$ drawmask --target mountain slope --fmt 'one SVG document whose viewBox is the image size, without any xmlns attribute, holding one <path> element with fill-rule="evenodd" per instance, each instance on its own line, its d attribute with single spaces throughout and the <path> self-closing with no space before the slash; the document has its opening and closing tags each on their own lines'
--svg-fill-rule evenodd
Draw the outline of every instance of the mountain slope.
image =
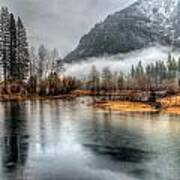
<svg viewBox="0 0 180 180">
<path fill-rule="evenodd" d="M 134 50 L 143 48 L 154 43 L 159 43 L 163 45 L 171 45 L 175 43 L 175 45 L 179 45 L 180 27 L 180 11 L 178 7 L 180 7 L 178 0 L 139 0 L 127 8 L 123 10 L 107 17 L 104 22 L 95 25 L 95 27 L 87 34 L 82 37 L 77 48 L 65 57 L 65 61 L 69 61 L 70 62 L 74 60 L 83 59 L 90 57 L 99 56 L 106 54 L 116 54 L 120 52 L 128 52 Z"/>
</svg>

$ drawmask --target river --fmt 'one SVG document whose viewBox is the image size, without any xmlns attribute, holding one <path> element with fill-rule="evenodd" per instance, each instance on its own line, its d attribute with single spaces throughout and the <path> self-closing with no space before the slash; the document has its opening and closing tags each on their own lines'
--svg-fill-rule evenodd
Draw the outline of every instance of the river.
<svg viewBox="0 0 180 180">
<path fill-rule="evenodd" d="M 176 116 L 152 114 L 130 114 L 98 109 L 88 106 L 81 98 L 71 101 L 56 100 L 46 101 L 5 102 L 0 104 L 0 179 L 5 180 L 180 180 L 180 116 Z"/>
</svg>

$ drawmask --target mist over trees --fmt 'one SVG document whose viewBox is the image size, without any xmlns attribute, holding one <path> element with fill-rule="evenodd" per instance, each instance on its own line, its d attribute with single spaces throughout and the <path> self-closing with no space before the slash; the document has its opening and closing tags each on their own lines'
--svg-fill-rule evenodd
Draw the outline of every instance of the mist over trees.
<svg viewBox="0 0 180 180">
<path fill-rule="evenodd" d="M 92 90 L 94 93 L 99 94 L 108 92 L 113 93 L 125 90 L 125 91 L 130 90 L 132 91 L 137 90 L 145 91 L 162 90 L 172 89 L 174 91 L 180 87 L 180 59 L 175 59 L 170 54 L 167 61 L 158 61 L 144 66 L 140 60 L 138 65 L 132 65 L 130 73 L 120 72 L 113 72 L 109 67 L 105 67 L 102 72 L 99 72 L 95 66 L 92 67 L 89 76 L 82 79 L 80 76 L 78 80 L 73 77 L 64 75 L 65 67 L 63 61 L 60 57 L 57 49 L 50 50 L 44 45 L 40 45 L 38 49 L 33 47 L 29 47 L 28 42 L 26 29 L 23 22 L 20 17 L 16 19 L 13 13 L 10 13 L 6 7 L 2 7 L 0 13 L 0 57 L 1 67 L 0 71 L 3 75 L 3 84 L 5 88 L 5 92 L 9 94 L 16 93 L 30 94 L 46 96 L 47 95 L 53 96 L 54 95 L 65 94 L 76 89 L 83 89 Z M 8 93 L 6 89 L 10 89 Z M 10 85 L 10 88 L 6 87 Z"/>
<path fill-rule="evenodd" d="M 132 65 L 130 72 L 127 73 L 123 72 L 111 72 L 110 68 L 106 67 L 107 68 L 104 68 L 102 72 L 98 72 L 95 66 L 93 66 L 89 75 L 89 77 L 87 81 L 87 89 L 90 89 L 98 93 L 101 92 L 110 92 L 122 90 L 140 90 L 145 91 L 160 90 L 164 90 L 173 89 L 174 91 L 180 87 L 180 58 L 177 60 L 173 57 L 170 54 L 167 61 L 163 61 L 161 60 L 154 63 L 151 63 L 145 66 L 143 66 L 141 60 L 136 66 Z"/>
</svg>

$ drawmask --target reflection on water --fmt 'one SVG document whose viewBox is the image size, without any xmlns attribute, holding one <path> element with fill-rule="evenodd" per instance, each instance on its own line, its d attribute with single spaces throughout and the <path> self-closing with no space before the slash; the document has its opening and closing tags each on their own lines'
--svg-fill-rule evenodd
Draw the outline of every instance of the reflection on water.
<svg viewBox="0 0 180 180">
<path fill-rule="evenodd" d="M 16 173 L 24 167 L 26 163 L 28 152 L 28 136 L 26 124 L 26 110 L 25 106 L 22 105 L 24 104 L 14 103 L 10 103 L 4 104 L 4 116 L 3 123 L 4 135 L 1 140 L 2 140 L 2 167 L 5 173 L 6 171 L 9 175 L 14 177 Z"/>
<path fill-rule="evenodd" d="M 148 180 L 179 180 L 180 174 L 179 168 L 180 166 L 180 116 L 141 114 L 125 114 L 101 110 L 97 110 L 80 103 L 82 99 L 78 99 L 70 102 L 61 100 L 49 101 L 13 102 L 0 104 L 0 179 L 6 180 L 60 180 L 107 180 L 111 179 L 116 180 L 133 180 L 137 179 Z"/>
</svg>

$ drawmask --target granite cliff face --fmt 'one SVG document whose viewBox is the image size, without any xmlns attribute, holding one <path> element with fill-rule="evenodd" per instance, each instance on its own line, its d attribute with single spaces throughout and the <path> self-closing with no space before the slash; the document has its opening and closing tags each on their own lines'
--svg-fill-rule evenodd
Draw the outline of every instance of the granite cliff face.
<svg viewBox="0 0 180 180">
<path fill-rule="evenodd" d="M 180 5 L 179 0 L 139 0 L 125 9 L 108 16 L 102 23 L 96 24 L 94 28 L 87 34 L 82 37 L 77 48 L 66 56 L 64 60 L 68 62 L 99 56 L 106 54 L 110 55 L 124 52 L 128 52 L 139 49 L 147 47 L 150 45 L 158 43 L 164 45 L 169 45 L 180 46 Z"/>
</svg>

